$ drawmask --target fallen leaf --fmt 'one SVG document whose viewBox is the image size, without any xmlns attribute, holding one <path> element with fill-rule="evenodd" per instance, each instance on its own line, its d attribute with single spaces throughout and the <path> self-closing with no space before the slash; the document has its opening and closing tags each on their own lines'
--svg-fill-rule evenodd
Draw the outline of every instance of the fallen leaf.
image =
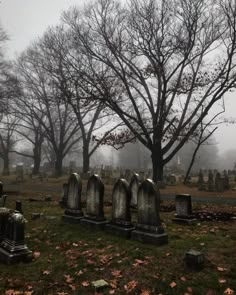
<svg viewBox="0 0 236 295">
<path fill-rule="evenodd" d="M 72 279 L 70 275 L 64 275 L 65 279 L 66 277 L 66 282 L 69 283 L 71 283 L 73 281 L 73 277 Z"/>
<path fill-rule="evenodd" d="M 124 284 L 124 288 L 127 292 L 128 293 L 132 291 L 137 285 L 137 282 L 134 280 L 131 281 L 127 283 L 129 284 L 125 285 Z"/>
<path fill-rule="evenodd" d="M 229 288 L 227 288 L 224 292 L 224 294 L 230 295 L 234 294 L 234 290 L 233 290 Z"/>
<path fill-rule="evenodd" d="M 177 285 L 174 281 L 170 283 L 169 285 L 172 289 L 173 288 Z"/>
<path fill-rule="evenodd" d="M 221 272 L 225 271 L 226 269 L 222 267 L 217 267 L 217 270 Z"/>
<path fill-rule="evenodd" d="M 120 277 L 121 278 L 122 277 L 121 272 L 122 271 L 116 270 L 115 270 L 111 272 L 112 275 L 116 277 Z"/>
<path fill-rule="evenodd" d="M 86 281 L 83 281 L 81 284 L 83 285 L 81 286 L 88 287 L 89 285 L 90 284 Z"/>
<path fill-rule="evenodd" d="M 141 294 L 139 295 L 150 295 L 150 293 L 146 290 L 142 290 Z"/>
<path fill-rule="evenodd" d="M 75 272 L 76 275 L 79 276 L 83 274 L 83 271 L 81 270 L 77 272 Z"/>
<path fill-rule="evenodd" d="M 218 279 L 220 280 L 218 280 L 220 284 L 226 283 L 226 279 L 220 278 Z"/>
<path fill-rule="evenodd" d="M 44 272 L 43 270 L 43 275 L 49 275 L 50 273 L 50 271 L 49 270 L 45 270 Z"/>
<path fill-rule="evenodd" d="M 113 289 L 109 291 L 109 294 L 114 294 L 115 292 L 115 290 Z"/>
<path fill-rule="evenodd" d="M 215 292 L 211 290 L 208 290 L 206 294 L 207 295 L 215 295 Z"/>
<path fill-rule="evenodd" d="M 183 282 L 186 282 L 186 278 L 183 276 L 179 279 Z"/>
<path fill-rule="evenodd" d="M 74 285 L 70 284 L 69 286 L 74 292 L 76 289 L 76 287 Z"/>
<path fill-rule="evenodd" d="M 35 252 L 34 251 L 32 255 L 34 256 L 32 257 L 36 259 L 39 258 L 41 253 L 36 251 Z"/>
<path fill-rule="evenodd" d="M 191 287 L 187 287 L 187 291 L 190 293 L 192 293 L 192 288 Z"/>
</svg>

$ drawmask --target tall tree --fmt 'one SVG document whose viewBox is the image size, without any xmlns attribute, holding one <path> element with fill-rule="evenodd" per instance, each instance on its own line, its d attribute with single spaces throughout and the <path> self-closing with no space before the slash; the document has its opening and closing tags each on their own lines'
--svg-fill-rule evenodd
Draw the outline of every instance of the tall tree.
<svg viewBox="0 0 236 295">
<path fill-rule="evenodd" d="M 236 42 L 236 2 L 232 0 L 224 0 L 220 1 L 210 0 L 130 0 L 124 5 L 117 1 L 107 0 L 98 0 L 85 8 L 82 14 L 76 9 L 70 11 L 63 17 L 74 33 L 74 38 L 79 46 L 88 57 L 107 69 L 103 80 L 97 80 L 92 76 L 86 78 L 92 86 L 99 84 L 105 95 L 98 97 L 104 104 L 116 112 L 137 139 L 151 151 L 154 181 L 161 180 L 163 175 L 163 168 L 194 134 L 198 127 L 204 119 L 210 120 L 212 107 L 222 98 L 223 94 L 235 86 L 236 76 L 235 66 Z"/>
</svg>

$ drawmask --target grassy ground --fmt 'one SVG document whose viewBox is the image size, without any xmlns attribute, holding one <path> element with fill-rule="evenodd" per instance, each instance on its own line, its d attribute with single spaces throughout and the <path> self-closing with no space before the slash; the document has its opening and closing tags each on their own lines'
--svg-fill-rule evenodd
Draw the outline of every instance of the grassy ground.
<svg viewBox="0 0 236 295">
<path fill-rule="evenodd" d="M 101 231 L 94 231 L 80 225 L 66 224 L 61 221 L 63 210 L 57 205 L 61 195 L 53 191 L 53 187 L 61 186 L 62 181 L 54 181 L 48 183 L 50 194 L 53 200 L 49 202 L 44 201 L 45 190 L 40 191 L 35 184 L 32 188 L 23 193 L 21 191 L 8 197 L 7 206 L 14 209 L 16 199 L 22 199 L 24 215 L 28 220 L 25 233 L 26 237 L 25 242 L 34 255 L 32 263 L 22 263 L 14 265 L 1 265 L 0 272 L 0 294 L 48 295 L 83 294 L 140 294 L 144 295 L 153 294 L 192 294 L 196 295 L 231 294 L 236 294 L 236 222 L 201 222 L 194 226 L 175 225 L 171 222 L 175 212 L 167 213 L 161 213 L 164 227 L 169 237 L 168 245 L 158 247 L 120 238 Z M 204 253 L 206 261 L 204 269 L 199 272 L 192 271 L 186 268 L 183 260 L 186 252 L 191 249 L 199 250 Z M 195 209 L 235 212 L 235 207 L 207 205 L 203 208 L 199 205 Z M 93 287 L 92 282 L 101 279 L 108 281 L 109 287 L 97 290 Z M 44 213 L 42 218 L 35 220 L 30 220 L 33 212 Z M 106 216 L 109 220 L 111 213 L 111 207 L 105 207 Z M 29 197 L 41 200 L 30 203 Z"/>
</svg>

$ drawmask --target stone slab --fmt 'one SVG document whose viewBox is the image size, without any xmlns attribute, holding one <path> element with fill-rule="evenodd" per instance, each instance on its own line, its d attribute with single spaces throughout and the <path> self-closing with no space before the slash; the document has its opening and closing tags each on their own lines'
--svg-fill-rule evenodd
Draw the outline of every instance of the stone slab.
<svg viewBox="0 0 236 295">
<path fill-rule="evenodd" d="M 100 230 L 103 230 L 108 222 L 109 221 L 103 220 L 104 221 L 99 221 L 87 218 L 82 218 L 80 221 L 80 223 L 86 226 L 90 226 L 88 227 L 96 229 Z"/>
<path fill-rule="evenodd" d="M 167 233 L 158 234 L 147 232 L 142 231 L 138 230 L 133 230 L 131 234 L 131 238 L 132 240 L 136 240 L 141 242 L 156 245 L 163 245 L 168 243 L 168 237 Z"/>
<path fill-rule="evenodd" d="M 172 219 L 172 222 L 180 224 L 191 225 L 193 225 L 197 223 L 197 219 L 191 218 L 186 218 L 176 217 Z"/>
<path fill-rule="evenodd" d="M 13 264 L 19 262 L 28 262 L 32 261 L 32 253 L 25 244 L 16 244 L 9 242 L 11 241 L 4 240 L 6 241 L 1 242 L 0 247 L 0 261 L 1 261 L 7 264 Z"/>
<path fill-rule="evenodd" d="M 131 236 L 132 231 L 136 228 L 135 227 L 131 225 L 132 226 L 125 226 L 109 223 L 108 223 L 105 228 L 106 231 L 115 235 L 129 239 Z"/>
</svg>

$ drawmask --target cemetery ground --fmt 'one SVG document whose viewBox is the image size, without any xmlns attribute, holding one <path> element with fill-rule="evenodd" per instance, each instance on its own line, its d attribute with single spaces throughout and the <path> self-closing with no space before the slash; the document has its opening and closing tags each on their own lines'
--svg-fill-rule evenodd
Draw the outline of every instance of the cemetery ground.
<svg viewBox="0 0 236 295">
<path fill-rule="evenodd" d="M 29 249 L 33 251 L 33 261 L 29 263 L 22 263 L 11 265 L 1 264 L 0 277 L 0 294 L 48 295 L 83 294 L 140 294 L 144 295 L 153 294 L 194 294 L 204 295 L 223 294 L 236 294 L 236 221 L 200 220 L 194 225 L 181 225 L 172 223 L 174 202 L 165 201 L 165 194 L 189 193 L 200 198 L 229 198 L 236 199 L 236 192 L 230 191 L 219 193 L 200 192 L 194 187 L 187 187 L 180 185 L 172 186 L 161 190 L 162 208 L 160 215 L 169 239 L 168 244 L 159 247 L 121 238 L 101 231 L 91 229 L 79 224 L 66 224 L 61 219 L 64 210 L 57 205 L 61 197 L 62 184 L 67 181 L 68 177 L 56 179 L 51 178 L 42 182 L 38 179 L 15 183 L 14 178 L 1 178 L 8 196 L 6 206 L 14 209 L 16 200 L 21 200 L 24 215 L 28 222 L 25 229 L 25 241 Z M 191 249 L 203 252 L 205 259 L 204 269 L 197 271 L 187 268 L 184 261 L 185 253 Z M 215 204 L 211 202 L 205 203 L 197 203 L 193 202 L 193 211 L 220 212 L 231 213 L 236 212 L 236 205 Z M 112 185 L 105 185 L 105 214 L 108 221 L 111 216 L 111 205 L 110 207 Z M 104 279 L 109 285 L 100 289 L 95 289 L 92 282 Z M 40 218 L 32 219 L 32 213 L 41 213 Z M 86 181 L 83 181 L 83 200 L 86 192 Z M 133 221 L 136 215 L 133 211 Z"/>
</svg>

